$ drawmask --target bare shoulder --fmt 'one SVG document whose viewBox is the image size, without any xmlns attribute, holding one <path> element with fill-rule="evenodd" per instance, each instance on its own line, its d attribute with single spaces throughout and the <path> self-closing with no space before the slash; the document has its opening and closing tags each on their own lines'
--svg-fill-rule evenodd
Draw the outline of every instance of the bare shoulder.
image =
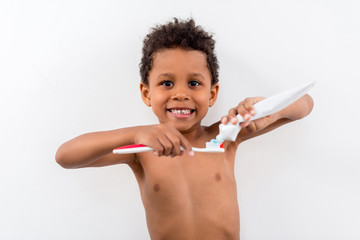
<svg viewBox="0 0 360 240">
<path fill-rule="evenodd" d="M 220 121 L 218 121 L 209 126 L 203 126 L 204 130 L 204 136 L 208 138 L 211 137 L 209 138 L 214 138 L 218 135 L 219 131 L 219 129 Z"/>
</svg>

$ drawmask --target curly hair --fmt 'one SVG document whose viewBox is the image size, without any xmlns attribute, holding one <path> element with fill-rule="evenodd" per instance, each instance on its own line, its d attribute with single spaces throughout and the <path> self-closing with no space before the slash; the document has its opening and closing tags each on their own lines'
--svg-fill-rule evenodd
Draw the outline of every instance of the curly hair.
<svg viewBox="0 0 360 240">
<path fill-rule="evenodd" d="M 174 17 L 173 21 L 163 25 L 159 25 L 151 29 L 150 33 L 147 34 L 143 42 L 142 57 L 140 65 L 139 63 L 141 79 L 142 83 L 148 84 L 148 75 L 152 68 L 154 55 L 159 51 L 166 49 L 176 48 L 180 48 L 184 50 L 197 50 L 203 52 L 206 56 L 207 65 L 212 77 L 211 82 L 212 85 L 218 83 L 218 71 L 219 67 L 216 55 L 215 54 L 215 41 L 212 35 L 208 33 L 200 26 L 196 26 L 194 20 L 192 19 L 180 21 Z"/>
</svg>

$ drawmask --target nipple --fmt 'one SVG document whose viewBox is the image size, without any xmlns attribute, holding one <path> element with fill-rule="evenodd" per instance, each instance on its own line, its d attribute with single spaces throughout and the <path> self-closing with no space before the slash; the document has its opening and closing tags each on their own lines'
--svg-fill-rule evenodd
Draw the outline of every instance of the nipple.
<svg viewBox="0 0 360 240">
<path fill-rule="evenodd" d="M 220 173 L 216 173 L 215 176 L 216 181 L 221 181 L 221 177 Z"/>
<path fill-rule="evenodd" d="M 160 186 L 157 182 L 157 184 L 155 184 L 153 188 L 155 192 L 159 192 L 160 188 Z"/>
</svg>

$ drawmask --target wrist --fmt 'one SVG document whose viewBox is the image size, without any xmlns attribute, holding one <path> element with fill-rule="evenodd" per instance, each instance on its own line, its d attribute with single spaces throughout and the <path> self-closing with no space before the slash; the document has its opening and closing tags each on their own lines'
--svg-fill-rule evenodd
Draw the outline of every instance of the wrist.
<svg viewBox="0 0 360 240">
<path fill-rule="evenodd" d="M 283 111 L 280 111 L 271 115 L 272 121 L 270 122 L 275 122 L 279 120 L 280 119 L 286 118 L 286 116 Z"/>
<path fill-rule="evenodd" d="M 112 143 L 112 148 L 118 147 L 121 146 L 135 144 L 136 140 L 136 137 L 137 133 L 141 131 L 141 126 L 137 126 L 135 127 L 122 128 L 120 129 L 114 130 L 115 132 L 116 133 L 112 135 L 113 137 L 111 141 Z"/>
</svg>

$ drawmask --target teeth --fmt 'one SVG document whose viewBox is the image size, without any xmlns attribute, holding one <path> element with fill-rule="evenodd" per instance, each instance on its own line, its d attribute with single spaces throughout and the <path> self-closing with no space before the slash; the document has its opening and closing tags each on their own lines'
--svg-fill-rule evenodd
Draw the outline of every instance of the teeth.
<svg viewBox="0 0 360 240">
<path fill-rule="evenodd" d="M 191 113 L 191 111 L 187 109 L 186 110 L 184 109 L 185 110 L 175 109 L 171 109 L 171 112 L 175 114 L 182 114 L 186 115 Z"/>
</svg>

